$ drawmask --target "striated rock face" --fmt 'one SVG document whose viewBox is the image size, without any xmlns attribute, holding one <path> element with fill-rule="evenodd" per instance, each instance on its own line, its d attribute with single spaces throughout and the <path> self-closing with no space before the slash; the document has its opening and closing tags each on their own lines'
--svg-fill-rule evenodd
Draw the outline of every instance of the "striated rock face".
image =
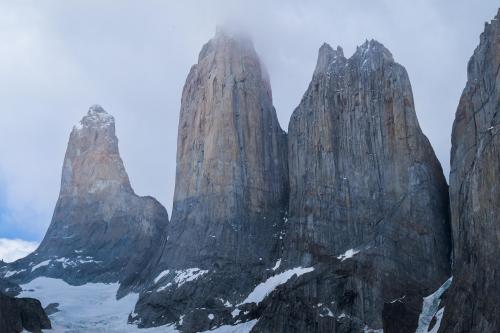
<svg viewBox="0 0 500 333">
<path fill-rule="evenodd" d="M 416 330 L 420 298 L 438 288 L 450 275 L 449 255 L 450 251 L 447 185 L 440 165 L 427 139 L 422 133 L 416 116 L 410 83 L 405 69 L 394 61 L 390 52 L 381 44 L 372 40 L 359 47 L 351 58 L 345 58 L 341 48 L 333 49 L 325 43 L 321 48 L 313 78 L 300 104 L 293 114 L 289 125 L 288 142 L 290 190 L 289 217 L 285 242 L 285 267 L 316 265 L 314 273 L 304 276 L 302 281 L 292 293 L 286 293 L 268 306 L 274 318 L 267 323 L 261 319 L 258 325 L 262 330 L 316 332 L 313 322 L 322 322 L 320 332 L 355 332 L 364 328 L 381 329 L 384 321 L 396 320 L 391 313 L 415 318 L 407 328 L 400 328 L 399 332 Z M 395 311 L 383 305 L 397 299 L 405 305 Z M 314 310 L 291 310 L 286 304 L 295 303 L 298 298 L 302 307 Z M 326 317 L 324 306 L 332 313 Z"/>
<path fill-rule="evenodd" d="M 50 226 L 40 246 L 33 254 L 9 266 L 13 281 L 30 280 L 39 275 L 62 278 L 68 282 L 77 284 L 92 281 L 100 281 L 104 282 L 119 281 L 126 285 L 131 283 L 144 268 L 148 260 L 161 244 L 161 239 L 168 221 L 167 211 L 152 197 L 140 197 L 135 194 L 131 186 L 118 150 L 118 140 L 115 134 L 115 119 L 100 106 L 96 105 L 91 107 L 78 125 L 72 129 L 63 166 L 60 194 Z"/>
<path fill-rule="evenodd" d="M 500 66 L 500 10 L 496 17 L 486 26 L 480 38 L 480 42 L 468 64 L 468 80 L 459 103 L 453 127 L 452 140 L 450 184 L 451 213 L 454 250 L 453 251 L 453 283 L 445 302 L 444 321 L 441 332 L 500 332 L 500 264 L 498 257 L 500 246 Z"/>
<path fill-rule="evenodd" d="M 172 219 L 162 256 L 155 262 L 151 280 L 168 268 L 170 272 L 151 286 L 152 292 L 143 295 L 135 312 L 140 313 L 144 326 L 177 321 L 182 323 L 185 331 L 208 330 L 210 323 L 220 322 L 222 313 L 231 318 L 231 309 L 223 307 L 225 301 L 235 304 L 242 300 L 251 287 L 258 283 L 258 278 L 277 258 L 280 250 L 278 246 L 279 233 L 288 204 L 287 134 L 280 128 L 272 101 L 272 95 L 268 77 L 249 39 L 243 36 L 218 31 L 217 35 L 202 47 L 197 64 L 191 68 L 183 90 L 178 135 L 176 183 Z M 183 274 L 197 277 L 184 284 L 176 283 Z M 208 320 L 206 312 L 218 307 L 215 320 Z M 167 316 L 160 311 L 169 308 Z"/>
<path fill-rule="evenodd" d="M 232 37 L 219 30 L 216 37 L 205 45 L 200 53 L 198 63 L 192 67 L 185 84 L 182 97 L 178 137 L 176 182 L 172 218 L 171 246 L 167 249 L 178 265 L 188 263 L 199 264 L 200 259 L 223 265 L 227 262 L 253 263 L 262 257 L 268 259 L 272 246 L 271 236 L 276 219 L 282 217 L 287 203 L 287 173 L 286 135 L 280 128 L 272 102 L 270 83 L 250 40 L 240 36 Z"/>
</svg>

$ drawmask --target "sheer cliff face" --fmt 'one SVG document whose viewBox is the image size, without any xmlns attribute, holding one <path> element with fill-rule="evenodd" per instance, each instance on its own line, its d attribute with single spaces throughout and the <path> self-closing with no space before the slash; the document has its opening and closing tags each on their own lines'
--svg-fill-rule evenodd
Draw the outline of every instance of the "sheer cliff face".
<svg viewBox="0 0 500 333">
<path fill-rule="evenodd" d="M 153 326 L 175 322 L 186 332 L 205 331 L 216 322 L 234 322 L 238 319 L 230 313 L 236 309 L 231 305 L 240 303 L 264 277 L 279 255 L 280 233 L 288 202 L 287 134 L 280 128 L 273 105 L 269 80 L 250 41 L 244 37 L 220 31 L 201 50 L 197 64 L 192 67 L 186 81 L 182 97 L 178 136 L 176 184 L 172 219 L 160 258 L 154 258 L 150 274 L 151 285 L 141 296 L 135 311 L 140 317 L 141 326 Z M 189 282 L 178 283 L 183 276 L 189 276 Z"/>
<path fill-rule="evenodd" d="M 234 37 L 220 31 L 205 45 L 200 53 L 198 63 L 192 67 L 185 84 L 182 96 L 178 138 L 176 184 L 172 219 L 175 231 L 169 239 L 176 244 L 171 248 L 179 259 L 196 262 L 204 258 L 218 258 L 235 262 L 254 261 L 261 257 L 267 259 L 272 245 L 273 224 L 282 217 L 287 203 L 287 157 L 286 134 L 280 128 L 272 102 L 270 83 L 250 40 L 239 36 Z"/>
<path fill-rule="evenodd" d="M 350 59 L 345 58 L 341 49 L 334 50 L 326 44 L 320 48 L 318 61 L 311 84 L 291 119 L 288 133 L 290 181 L 289 219 L 285 242 L 287 266 L 301 266 L 319 265 L 309 282 L 310 287 L 296 290 L 304 300 L 318 296 L 320 304 L 335 300 L 337 317 L 342 312 L 350 316 L 352 325 L 354 318 L 374 328 L 382 328 L 382 311 L 384 303 L 407 295 L 405 301 L 421 302 L 421 296 L 430 293 L 449 277 L 449 257 L 450 251 L 447 185 L 439 163 L 426 137 L 422 134 L 416 116 L 410 83 L 405 69 L 394 61 L 391 53 L 376 41 L 366 41 Z M 412 313 L 415 327 L 418 314 Z M 342 306 L 347 294 L 351 300 Z M 321 265 L 328 267 L 321 272 Z"/>
<path fill-rule="evenodd" d="M 448 257 L 449 253 L 447 187 L 440 165 L 426 137 L 422 134 L 416 117 L 410 83 L 405 69 L 394 61 L 390 52 L 376 41 L 366 41 L 349 60 L 343 56 L 341 49 L 333 50 L 327 45 L 322 46 L 313 79 L 299 106 L 293 114 L 289 127 L 290 207 L 290 223 L 294 231 L 289 243 L 298 245 L 301 258 L 305 262 L 318 260 L 322 255 L 342 254 L 349 249 L 379 248 L 388 261 L 399 262 L 399 269 L 415 271 L 415 278 L 427 280 L 443 276 L 448 270 Z"/>
<path fill-rule="evenodd" d="M 31 263 L 32 277 L 38 275 L 61 277 L 70 282 L 85 282 L 97 280 L 130 282 L 141 269 L 153 251 L 160 246 L 163 231 L 168 221 L 167 211 L 154 198 L 137 196 L 132 189 L 118 150 L 118 140 L 115 134 L 114 118 L 99 106 L 92 106 L 85 117 L 72 129 L 63 166 L 60 193 L 49 229 L 37 251 L 19 264 Z"/>
<path fill-rule="evenodd" d="M 498 259 L 498 251 L 500 247 L 500 70 L 500 10 L 496 17 L 486 27 L 480 38 L 480 42 L 468 64 L 468 80 L 459 103 L 453 128 L 452 140 L 450 185 L 451 212 L 454 250 L 453 255 L 453 272 L 454 278 L 449 298 L 446 302 L 444 332 L 498 332 L 500 328 L 500 263 Z"/>
</svg>

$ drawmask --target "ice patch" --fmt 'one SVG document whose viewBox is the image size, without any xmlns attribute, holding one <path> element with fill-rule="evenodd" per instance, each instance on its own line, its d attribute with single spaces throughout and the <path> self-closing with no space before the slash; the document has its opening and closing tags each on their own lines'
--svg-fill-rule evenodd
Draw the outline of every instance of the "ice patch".
<svg viewBox="0 0 500 333">
<path fill-rule="evenodd" d="M 90 283 L 80 286 L 72 286 L 59 279 L 41 277 L 21 286 L 23 290 L 19 297 L 33 297 L 39 299 L 44 307 L 51 303 L 59 303 L 59 311 L 49 316 L 51 320 L 53 329 L 49 331 L 54 333 L 83 332 L 110 333 L 178 333 L 173 324 L 166 326 L 144 329 L 139 329 L 135 326 L 127 323 L 128 315 L 132 313 L 138 298 L 138 294 L 130 294 L 117 301 L 116 294 L 119 284 Z"/>
<path fill-rule="evenodd" d="M 437 291 L 432 294 L 428 296 L 423 298 L 422 312 L 419 317 L 416 333 L 437 333 L 439 329 L 444 311 L 444 307 L 439 309 L 442 294 L 448 289 L 451 284 L 453 277 L 450 277 Z M 429 329 L 430 323 L 435 316 L 436 322 L 430 331 Z"/>
<path fill-rule="evenodd" d="M 273 276 L 269 278 L 264 282 L 259 284 L 255 288 L 247 297 L 243 302 L 238 305 L 249 303 L 259 303 L 278 286 L 287 282 L 291 277 L 295 275 L 300 276 L 306 273 L 309 273 L 315 269 L 312 267 L 305 268 L 301 267 L 296 267 Z"/>
<path fill-rule="evenodd" d="M 170 270 L 165 270 L 161 272 L 154 280 L 154 282 L 155 284 L 159 282 L 162 278 L 170 273 Z"/>
<path fill-rule="evenodd" d="M 342 261 L 346 260 L 347 259 L 351 258 L 355 255 L 360 252 L 359 250 L 351 249 L 350 249 L 345 252 L 345 253 L 338 256 L 336 257 Z"/>
<path fill-rule="evenodd" d="M 214 329 L 208 331 L 200 332 L 201 333 L 249 333 L 252 329 L 257 323 L 259 319 L 255 319 L 244 323 L 242 323 L 235 325 L 224 325 Z"/>
</svg>

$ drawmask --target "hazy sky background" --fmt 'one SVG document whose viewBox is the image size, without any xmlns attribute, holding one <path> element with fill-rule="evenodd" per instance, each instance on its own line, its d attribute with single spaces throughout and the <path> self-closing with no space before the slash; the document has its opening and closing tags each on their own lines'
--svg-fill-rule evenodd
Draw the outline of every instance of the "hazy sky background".
<svg viewBox="0 0 500 333">
<path fill-rule="evenodd" d="M 491 20 L 497 12 L 498 1 L 433 0 L 265 1 L 82 1 L 0 1 L 0 238 L 19 238 L 39 242 L 48 226 L 59 191 L 61 167 L 70 131 L 92 104 L 98 103 L 115 116 L 121 154 L 135 191 L 140 195 L 152 195 L 165 205 L 170 214 L 174 187 L 177 127 L 182 87 L 191 65 L 195 63 L 201 46 L 214 35 L 216 24 L 238 25 L 252 35 L 255 46 L 270 74 L 275 105 L 282 128 L 287 129 L 290 115 L 299 102 L 312 76 L 318 49 L 323 42 L 342 46 L 347 57 L 366 39 L 378 39 L 393 53 L 395 60 L 406 67 L 412 83 L 418 117 L 424 133 L 428 136 L 447 175 L 449 171 L 450 133 L 456 107 L 466 80 L 467 62 L 477 44 L 485 22 Z"/>
</svg>

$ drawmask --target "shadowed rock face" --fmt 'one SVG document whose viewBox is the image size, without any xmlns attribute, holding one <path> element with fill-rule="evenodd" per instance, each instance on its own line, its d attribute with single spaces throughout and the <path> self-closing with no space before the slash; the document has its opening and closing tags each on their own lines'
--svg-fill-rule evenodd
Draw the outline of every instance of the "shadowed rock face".
<svg viewBox="0 0 500 333">
<path fill-rule="evenodd" d="M 21 332 L 25 329 L 30 332 L 42 332 L 42 329 L 51 329 L 51 323 L 38 300 L 30 298 L 17 298 L 6 295 L 0 292 L 0 331 L 3 333 L 17 333 Z"/>
<path fill-rule="evenodd" d="M 496 17 L 486 26 L 480 38 L 480 42 L 468 64 L 468 80 L 459 103 L 453 127 L 452 140 L 450 184 L 451 213 L 454 250 L 453 255 L 453 283 L 445 302 L 445 314 L 441 332 L 500 332 L 500 264 L 498 257 L 500 246 L 500 66 L 500 10 Z"/>
<path fill-rule="evenodd" d="M 294 313 L 283 306 L 285 320 L 281 320 L 281 327 L 271 320 L 268 327 L 261 318 L 258 327 L 289 331 L 297 323 L 291 318 L 301 318 L 301 322 L 321 321 L 325 332 L 334 330 L 350 332 L 367 326 L 374 329 L 382 328 L 382 315 L 384 303 L 406 296 L 407 309 L 417 309 L 422 296 L 430 293 L 449 277 L 449 257 L 450 251 L 447 185 L 440 165 L 427 139 L 422 133 L 416 117 L 410 83 L 405 69 L 394 61 L 390 52 L 381 44 L 372 40 L 359 47 L 351 58 L 346 59 L 341 49 L 333 50 L 327 43 L 320 48 L 317 66 L 311 83 L 290 121 L 288 138 L 289 152 L 290 203 L 289 219 L 285 244 L 285 267 L 317 265 L 315 272 L 303 278 L 305 282 L 292 293 L 279 302 L 288 303 L 297 297 L 311 309 L 318 303 L 327 304 L 333 315 L 329 322 L 321 309 L 312 312 L 308 318 L 302 318 L 309 312 Z M 416 328 L 418 313 L 412 313 L 414 327 L 408 327 L 408 332 Z M 305 326 L 302 331 L 314 331 L 314 326 Z M 274 313 L 280 309 L 279 305 L 271 304 Z M 391 320 L 390 315 L 391 311 L 386 311 L 386 320 Z"/>
<path fill-rule="evenodd" d="M 167 211 L 152 197 L 139 197 L 133 191 L 118 151 L 118 140 L 115 134 L 115 119 L 101 107 L 96 105 L 90 108 L 87 115 L 72 129 L 63 166 L 60 194 L 49 229 L 38 249 L 31 255 L 9 266 L 10 271 L 26 269 L 11 277 L 15 280 L 20 281 L 33 278 L 40 275 L 61 278 L 71 283 L 85 283 L 91 281 L 119 281 L 126 285 L 132 282 L 144 267 L 148 260 L 161 244 L 161 238 L 168 221 Z"/>
<path fill-rule="evenodd" d="M 186 332 L 207 329 L 224 314 L 230 318 L 231 308 L 225 308 L 219 299 L 235 304 L 242 300 L 252 287 L 258 283 L 263 271 L 274 263 L 279 253 L 278 240 L 288 201 L 287 143 L 285 132 L 281 129 L 273 106 L 269 79 L 250 41 L 246 37 L 218 31 L 215 37 L 202 47 L 197 64 L 191 68 L 183 90 L 178 135 L 176 183 L 172 218 L 162 256 L 154 261 L 151 280 L 164 270 L 170 269 L 170 274 L 151 286 L 152 293 L 144 293 L 135 311 L 140 313 L 144 326 L 177 321 L 183 315 L 183 327 Z M 174 281 L 175 270 L 184 270 L 196 268 L 207 271 L 194 281 L 180 286 Z M 207 319 L 207 311 L 217 314 L 215 321 Z M 166 316 L 162 309 L 168 309 Z"/>
</svg>

